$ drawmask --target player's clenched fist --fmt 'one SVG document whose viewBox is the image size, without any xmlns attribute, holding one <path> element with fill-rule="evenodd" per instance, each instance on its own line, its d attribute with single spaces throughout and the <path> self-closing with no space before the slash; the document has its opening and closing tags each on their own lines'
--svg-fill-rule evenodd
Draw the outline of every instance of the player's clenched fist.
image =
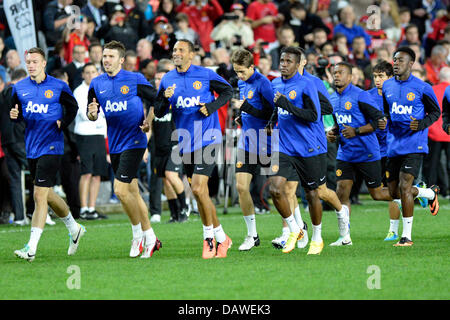
<svg viewBox="0 0 450 320">
<path fill-rule="evenodd" d="M 15 120 L 18 118 L 19 114 L 19 111 L 18 106 L 16 103 L 15 107 L 10 110 L 10 118 L 14 120 Z"/>
<path fill-rule="evenodd" d="M 174 85 L 168 87 L 164 92 L 165 99 L 166 98 L 171 98 L 173 96 L 175 88 L 176 88 L 176 84 L 172 84 Z"/>
<path fill-rule="evenodd" d="M 89 120 L 93 121 L 97 120 L 98 114 L 98 108 L 99 104 L 97 103 L 95 98 L 93 98 L 93 102 L 91 102 L 88 106 L 88 116 Z"/>
</svg>

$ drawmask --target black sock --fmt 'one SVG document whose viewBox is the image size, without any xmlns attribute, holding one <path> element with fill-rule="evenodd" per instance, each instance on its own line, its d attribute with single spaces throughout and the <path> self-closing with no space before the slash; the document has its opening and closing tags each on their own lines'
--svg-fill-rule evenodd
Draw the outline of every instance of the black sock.
<svg viewBox="0 0 450 320">
<path fill-rule="evenodd" d="M 169 201 L 168 199 L 168 203 L 171 214 L 172 219 L 177 220 L 178 218 L 178 208 L 177 199 L 170 199 Z"/>
<path fill-rule="evenodd" d="M 183 190 L 183 192 L 177 195 L 177 196 L 181 210 L 186 209 L 187 209 L 185 193 Z"/>
</svg>

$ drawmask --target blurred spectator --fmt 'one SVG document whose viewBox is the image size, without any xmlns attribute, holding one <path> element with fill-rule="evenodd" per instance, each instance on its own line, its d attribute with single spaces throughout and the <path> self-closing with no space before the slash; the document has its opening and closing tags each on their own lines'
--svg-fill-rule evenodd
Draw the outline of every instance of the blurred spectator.
<svg viewBox="0 0 450 320">
<path fill-rule="evenodd" d="M 183 12 L 187 14 L 189 18 L 189 23 L 191 28 L 199 34 L 202 47 L 205 52 L 209 54 L 211 51 L 211 44 L 214 42 L 210 35 L 214 27 L 214 23 L 224 12 L 220 4 L 217 0 L 208 0 L 206 3 L 201 0 L 194 0 L 193 4 L 189 4 L 191 0 L 183 0 L 182 2 L 176 9 L 177 12 Z"/>
<path fill-rule="evenodd" d="M 381 18 L 381 28 L 385 33 L 388 38 L 396 42 L 400 39 L 401 33 L 401 25 L 399 13 L 399 9 L 396 0 L 381 0 L 380 4 Z"/>
<path fill-rule="evenodd" d="M 175 0 L 160 0 L 159 3 L 158 9 L 155 15 L 156 16 L 163 16 L 167 18 L 170 24 L 175 25 L 176 21 L 177 12 L 176 9 L 176 4 Z"/>
<path fill-rule="evenodd" d="M 375 64 L 381 61 L 388 61 L 386 62 L 392 63 L 392 57 L 389 53 L 389 52 L 386 48 L 382 47 L 381 47 L 376 50 L 376 55 L 377 61 Z"/>
<path fill-rule="evenodd" d="M 368 53 L 367 53 L 365 40 L 363 36 L 356 36 L 358 37 L 354 37 L 352 44 L 352 50 L 348 57 L 348 62 L 359 67 L 364 70 L 369 64 L 370 66 L 370 61 Z"/>
<path fill-rule="evenodd" d="M 416 60 L 413 66 L 413 69 L 421 69 L 425 68 L 423 66 L 424 59 L 423 61 L 424 54 L 424 51 L 422 47 L 421 47 L 419 43 L 413 43 L 408 46 L 408 47 L 412 49 L 415 53 L 416 55 Z"/>
<path fill-rule="evenodd" d="M 349 53 L 349 51 L 347 39 L 346 35 L 342 33 L 335 33 L 333 40 L 335 48 L 335 52 L 336 52 L 344 56 L 347 56 Z"/>
<path fill-rule="evenodd" d="M 223 78 L 229 82 L 232 87 L 237 87 L 238 78 L 234 70 L 230 60 L 230 55 L 229 51 L 224 48 L 218 48 L 212 53 L 212 57 L 214 61 L 216 66 L 218 66 L 216 73 L 223 77 Z"/>
<path fill-rule="evenodd" d="M 429 17 L 427 12 L 423 4 L 428 0 L 397 0 L 398 5 L 401 7 L 406 7 L 409 9 L 411 17 L 411 23 L 416 25 L 418 28 L 419 38 L 421 39 L 425 32 L 425 22 Z"/>
<path fill-rule="evenodd" d="M 254 34 L 250 25 L 244 21 L 245 15 L 243 5 L 236 3 L 231 6 L 231 13 L 227 13 L 223 16 L 223 20 L 214 28 L 211 34 L 212 39 L 220 42 L 221 46 L 231 49 L 232 51 L 240 47 L 251 47 L 254 43 Z"/>
<path fill-rule="evenodd" d="M 162 60 L 158 61 L 157 68 L 157 72 L 161 72 L 164 70 L 170 71 L 176 68 L 172 60 L 170 59 L 160 59 Z"/>
<path fill-rule="evenodd" d="M 103 73 L 102 64 L 102 59 L 103 49 L 100 43 L 98 42 L 92 42 L 88 49 L 89 51 L 89 59 L 91 63 L 92 63 L 96 66 L 98 74 L 102 74 Z"/>
<path fill-rule="evenodd" d="M 63 35 L 64 41 L 64 55 L 65 53 L 64 59 L 67 63 L 71 63 L 73 59 L 73 50 L 74 46 L 84 46 L 86 50 L 85 62 L 88 62 L 89 60 L 87 53 L 90 43 L 90 42 L 86 35 L 88 25 L 87 22 L 87 17 L 83 16 L 80 16 L 79 27 L 71 31 L 68 27 L 64 29 Z"/>
<path fill-rule="evenodd" d="M 124 61 L 122 68 L 123 69 L 127 71 L 133 72 L 137 71 L 137 57 L 136 53 L 132 50 L 128 50 L 125 54 Z"/>
<path fill-rule="evenodd" d="M 110 20 L 110 27 L 104 38 L 105 42 L 109 42 L 115 40 L 122 42 L 127 50 L 135 50 L 139 37 L 139 33 L 146 34 L 142 31 L 139 32 L 139 29 L 134 29 L 134 25 L 130 22 L 136 22 L 136 20 L 131 20 L 127 19 L 124 8 L 120 5 L 116 5 L 113 10 Z"/>
<path fill-rule="evenodd" d="M 320 47 L 320 51 L 323 56 L 331 56 L 334 52 L 334 47 L 332 43 L 332 42 L 327 41 Z"/>
<path fill-rule="evenodd" d="M 296 46 L 294 33 L 292 29 L 289 25 L 284 25 L 278 30 L 277 35 L 277 41 L 278 45 L 270 51 L 270 55 L 272 59 L 272 69 L 277 70 L 278 68 L 282 49 L 286 47 L 292 46 Z"/>
<path fill-rule="evenodd" d="M 352 84 L 364 90 L 366 89 L 364 83 L 364 75 L 363 71 L 360 67 L 354 66 L 352 69 Z"/>
<path fill-rule="evenodd" d="M 5 57 L 6 53 L 8 50 L 5 45 L 3 37 L 2 37 L 0 33 L 0 65 L 4 65 L 5 63 Z"/>
<path fill-rule="evenodd" d="M 19 55 L 17 51 L 13 49 L 12 49 L 7 52 L 6 57 L 6 67 L 7 77 L 6 82 L 9 82 L 11 78 L 12 73 L 16 70 L 21 68 L 21 60 Z"/>
<path fill-rule="evenodd" d="M 277 40 L 276 31 L 276 26 L 282 23 L 284 19 L 282 15 L 278 13 L 278 10 L 275 4 L 270 0 L 258 0 L 250 3 L 247 9 L 247 17 L 251 22 L 251 27 L 253 28 L 254 36 L 255 41 L 261 39 L 265 42 L 272 43 Z"/>
<path fill-rule="evenodd" d="M 51 55 L 49 55 L 47 62 L 46 71 L 49 75 L 53 70 L 60 69 L 61 69 L 68 64 L 67 63 L 64 58 L 65 55 L 64 42 L 65 41 L 61 40 L 56 43 L 53 51 Z"/>
<path fill-rule="evenodd" d="M 443 16 L 436 19 L 432 22 L 431 27 L 432 29 L 430 33 L 428 34 L 427 39 L 427 46 L 428 48 L 432 48 L 437 42 L 444 39 L 445 37 L 445 29 L 449 26 L 450 20 L 450 4 L 447 8 L 446 12 Z"/>
<path fill-rule="evenodd" d="M 426 70 L 427 78 L 430 82 L 434 85 L 439 83 L 439 73 L 443 67 L 447 67 L 446 60 L 448 53 L 444 47 L 440 45 L 436 45 L 432 50 L 430 58 L 428 58 L 424 66 Z"/>
<path fill-rule="evenodd" d="M 136 47 L 136 51 L 138 59 L 137 63 L 138 65 L 138 69 L 142 69 L 142 65 L 141 65 L 144 61 L 152 59 L 152 53 L 153 47 L 150 41 L 146 38 L 139 40 Z"/>
<path fill-rule="evenodd" d="M 431 84 L 427 79 L 427 75 L 425 70 L 423 69 L 412 69 L 411 74 L 412 72 L 412 75 L 423 81 L 428 83 Z"/>
<path fill-rule="evenodd" d="M 99 39 L 103 38 L 107 32 L 109 28 L 109 23 L 108 18 L 103 9 L 102 9 L 106 1 L 107 0 L 88 0 L 85 6 L 81 8 L 81 13 L 88 17 L 92 18 L 95 24 L 94 32 L 94 36 Z"/>
<path fill-rule="evenodd" d="M 327 42 L 327 33 L 325 29 L 321 28 L 315 28 L 312 33 L 313 38 L 312 39 L 312 44 L 306 52 L 307 53 L 313 52 L 317 54 L 320 54 L 322 45 Z"/>
<path fill-rule="evenodd" d="M 63 69 L 68 75 L 68 84 L 72 91 L 82 83 L 82 68 L 85 64 L 86 48 L 82 45 L 76 45 L 73 49 L 73 61 L 65 66 Z"/>
<path fill-rule="evenodd" d="M 174 46 L 177 40 L 175 36 L 173 28 L 166 17 L 162 16 L 158 16 L 154 21 L 154 25 L 153 26 L 154 30 L 154 34 L 152 42 L 152 48 L 153 46 L 152 54 L 154 59 L 159 60 L 165 58 L 171 58 L 171 53 Z"/>
<path fill-rule="evenodd" d="M 266 55 L 259 57 L 258 69 L 260 73 L 267 77 L 270 81 L 276 78 L 281 76 L 281 74 L 277 71 L 272 70 L 271 65 L 272 65 L 272 61 L 271 56 L 267 55 Z"/>
<path fill-rule="evenodd" d="M 79 153 L 80 161 L 80 177 L 79 181 L 80 213 L 81 218 L 90 220 L 107 217 L 98 213 L 96 209 L 96 202 L 100 188 L 101 177 L 107 177 L 108 173 L 107 169 L 105 139 L 106 133 L 106 120 L 103 112 L 99 112 L 99 118 L 95 121 L 90 121 L 87 117 L 88 93 L 90 84 L 92 79 L 98 76 L 97 67 L 92 63 L 87 63 L 82 70 L 82 76 L 83 80 L 82 84 L 75 89 L 73 93 L 79 108 L 74 123 L 74 130 L 76 145 Z"/>
<path fill-rule="evenodd" d="M 25 133 L 25 122 L 12 123 L 9 119 L 9 111 L 12 106 L 12 93 L 13 85 L 19 81 L 27 77 L 26 71 L 20 68 L 14 71 L 11 76 L 11 84 L 3 90 L 0 85 L 0 111 L 3 116 L 2 120 L 5 121 L 0 123 L 1 133 L 1 144 L 6 157 L 6 162 L 9 173 L 9 182 L 12 211 L 15 214 L 14 223 L 18 225 L 25 225 L 29 223 L 24 213 L 24 205 L 22 195 L 22 180 L 21 171 L 26 169 L 28 165 L 26 160 L 25 141 L 24 137 Z"/>
<path fill-rule="evenodd" d="M 414 24 L 409 24 L 409 25 L 405 27 L 404 32 L 405 30 L 404 38 L 398 45 L 398 47 L 403 46 L 407 46 L 410 44 L 415 43 L 419 43 L 421 42 L 419 36 L 419 31 L 418 27 Z"/>
<path fill-rule="evenodd" d="M 295 1 L 290 6 L 290 19 L 284 21 L 291 26 L 294 31 L 295 36 L 295 40 L 299 45 L 300 47 L 305 48 L 306 44 L 312 44 L 314 39 L 313 30 L 320 28 L 325 31 L 325 37 L 331 33 L 330 29 L 325 25 L 320 17 L 312 13 L 308 13 L 305 7 L 302 3 Z M 324 43 L 316 45 L 319 47 Z"/>
<path fill-rule="evenodd" d="M 136 0 L 121 0 L 124 9 L 125 15 L 125 20 L 126 24 L 130 26 L 138 36 L 137 40 L 138 39 L 144 38 L 148 35 L 149 25 L 146 20 L 143 12 L 136 5 Z M 134 50 L 136 46 L 137 41 L 132 49 Z"/>
<path fill-rule="evenodd" d="M 333 34 L 342 33 L 346 36 L 347 40 L 347 44 L 349 45 L 353 42 L 353 38 L 357 36 L 364 36 L 365 41 L 368 48 L 371 44 L 371 39 L 370 37 L 361 26 L 356 25 L 356 17 L 352 6 L 347 6 L 340 10 L 339 19 L 340 23 L 334 28 Z"/>
<path fill-rule="evenodd" d="M 189 20 L 188 16 L 184 13 L 178 13 L 176 17 L 176 21 L 177 31 L 175 31 L 175 36 L 177 40 L 184 39 L 188 40 L 194 44 L 195 45 L 200 45 L 200 39 L 198 34 L 194 30 L 189 27 Z"/>
<path fill-rule="evenodd" d="M 145 59 L 140 65 L 140 71 L 148 81 L 150 81 L 154 79 L 156 71 L 156 64 L 155 60 L 151 59 Z"/>
<path fill-rule="evenodd" d="M 72 4 L 72 0 L 54 0 L 48 3 L 43 15 L 43 19 L 47 45 L 52 48 L 60 38 L 61 39 L 63 31 L 66 25 L 69 20 L 71 13 L 70 5 Z"/>
</svg>

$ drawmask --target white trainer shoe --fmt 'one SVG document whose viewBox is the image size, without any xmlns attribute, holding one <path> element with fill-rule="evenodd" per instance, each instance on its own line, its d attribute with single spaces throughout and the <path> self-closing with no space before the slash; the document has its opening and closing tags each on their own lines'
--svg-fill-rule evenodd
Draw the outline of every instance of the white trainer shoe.
<svg viewBox="0 0 450 320">
<path fill-rule="evenodd" d="M 260 240 L 258 234 L 256 237 L 248 236 L 244 239 L 244 242 L 240 245 L 239 250 L 240 251 L 248 251 L 252 249 L 252 248 L 260 245 Z"/>
<path fill-rule="evenodd" d="M 153 253 L 158 250 L 162 247 L 162 243 L 156 237 L 155 242 L 151 243 L 148 245 L 146 244 L 144 248 L 143 252 L 141 256 L 142 259 L 146 259 L 152 257 Z"/>
<path fill-rule="evenodd" d="M 157 223 L 161 222 L 161 215 L 157 214 L 153 214 L 155 215 L 152 215 L 150 221 L 153 223 Z"/>
<path fill-rule="evenodd" d="M 279 249 L 283 249 L 289 237 L 290 232 L 285 234 L 280 235 L 282 236 L 276 238 L 272 240 L 272 244 L 274 248 Z"/>
<path fill-rule="evenodd" d="M 330 246 L 341 246 L 352 245 L 352 241 L 349 232 L 348 234 L 342 237 L 341 235 L 338 239 L 338 240 L 330 244 Z"/>
<path fill-rule="evenodd" d="M 76 234 L 74 235 L 73 235 L 69 233 L 70 242 L 68 251 L 68 255 L 74 255 L 76 252 L 79 245 L 80 240 L 82 236 L 86 233 L 86 230 L 84 226 L 80 224 L 78 224 L 79 228 Z"/>
<path fill-rule="evenodd" d="M 49 225 L 55 225 L 56 223 L 52 220 L 50 215 L 48 213 L 46 219 L 46 224 Z"/>
<path fill-rule="evenodd" d="M 308 238 L 307 225 L 304 221 L 303 223 L 304 225 L 302 229 L 304 234 L 303 238 L 297 241 L 297 248 L 302 249 L 306 247 L 308 243 L 309 239 Z"/>
<path fill-rule="evenodd" d="M 35 259 L 35 252 L 31 252 L 30 247 L 26 243 L 25 247 L 20 250 L 18 250 L 14 251 L 14 253 L 17 257 L 31 262 L 32 261 Z"/>
<path fill-rule="evenodd" d="M 142 237 L 138 238 L 132 240 L 132 243 L 130 251 L 129 256 L 133 258 L 138 257 L 143 251 L 144 246 L 145 238 L 143 235 Z"/>
</svg>

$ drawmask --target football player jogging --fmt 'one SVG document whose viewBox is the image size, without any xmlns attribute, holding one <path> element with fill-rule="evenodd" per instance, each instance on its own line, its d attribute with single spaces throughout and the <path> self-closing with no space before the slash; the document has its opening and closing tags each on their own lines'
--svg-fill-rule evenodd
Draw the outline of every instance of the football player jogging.
<svg viewBox="0 0 450 320">
<path fill-rule="evenodd" d="M 321 235 L 322 207 L 318 193 L 318 189 L 320 178 L 320 155 L 322 151 L 316 132 L 316 124 L 319 120 L 320 114 L 320 107 L 318 93 L 313 82 L 298 73 L 301 57 L 301 51 L 294 47 L 287 47 L 282 50 L 280 60 L 280 70 L 282 77 L 273 80 L 272 85 L 275 95 L 274 101 L 278 111 L 279 147 L 279 153 L 273 152 L 271 167 L 270 191 L 274 204 L 290 229 L 290 235 L 282 251 L 284 253 L 289 253 L 295 248 L 297 241 L 302 239 L 304 232 L 297 223 L 291 210 L 290 199 L 286 194 L 285 187 L 294 170 L 299 177 L 306 194 L 311 218 L 313 231 L 308 254 L 320 254 L 323 248 L 323 241 Z"/>
<path fill-rule="evenodd" d="M 302 75 L 313 82 L 318 90 L 321 114 L 318 122 L 314 124 L 317 129 L 316 134 L 319 140 L 322 152 L 320 155 L 321 159 L 320 164 L 321 175 L 319 181 L 318 193 L 320 199 L 330 204 L 335 210 L 338 220 L 338 226 L 340 231 L 340 235 L 343 236 L 348 233 L 349 211 L 348 206 L 342 205 L 335 192 L 327 187 L 326 183 L 327 159 L 327 141 L 323 123 L 322 115 L 327 115 L 332 114 L 333 110 L 328 92 L 322 80 L 310 74 L 304 69 L 307 63 L 306 56 L 303 49 L 299 48 L 301 52 L 301 59 L 298 71 Z M 303 229 L 304 237 L 297 242 L 297 248 L 305 248 L 308 242 L 307 225 L 302 219 L 296 193 L 298 185 L 298 179 L 297 175 L 293 175 L 292 181 L 288 180 L 286 184 L 286 192 L 291 202 L 291 210 L 293 210 L 297 224 Z M 288 235 L 285 230 L 289 230 L 286 223 L 283 219 L 283 235 L 271 241 L 275 248 L 281 249 L 287 241 Z"/>
<path fill-rule="evenodd" d="M 111 41 L 104 46 L 102 62 L 106 73 L 94 78 L 91 82 L 88 94 L 88 106 L 87 115 L 90 120 L 95 121 L 98 117 L 100 106 L 106 118 L 108 139 L 112 167 L 114 172 L 114 190 L 131 222 L 133 237 L 129 256 L 134 258 L 142 253 L 141 258 L 149 258 L 161 247 L 161 243 L 156 236 L 152 228 L 148 217 L 146 204 L 140 195 L 137 178 L 138 167 L 143 158 L 147 144 L 147 138 L 144 132 L 149 130 L 149 126 L 144 120 L 143 98 L 152 104 L 156 95 L 156 91 L 141 74 L 123 70 L 122 65 L 124 61 L 125 48 L 121 42 Z"/>
<path fill-rule="evenodd" d="M 244 49 L 240 49 L 232 53 L 231 61 L 234 69 L 239 79 L 238 85 L 241 98 L 236 106 L 241 109 L 239 117 L 242 125 L 242 131 L 238 145 L 236 168 L 236 186 L 239 196 L 239 201 L 247 228 L 247 235 L 244 241 L 239 248 L 240 251 L 247 251 L 260 244 L 260 240 L 257 233 L 256 225 L 254 204 L 250 192 L 250 184 L 253 177 L 257 175 L 263 174 L 261 168 L 270 166 L 271 140 L 267 134 L 265 128 L 273 113 L 273 93 L 270 81 L 263 75 L 258 72 L 255 68 L 252 53 Z"/>
<path fill-rule="evenodd" d="M 339 145 L 336 160 L 337 194 L 341 202 L 350 208 L 350 195 L 356 173 L 361 175 L 365 181 L 372 199 L 382 201 L 392 201 L 388 189 L 382 187 L 380 153 L 380 149 L 375 132 L 375 128 L 386 129 L 386 119 L 381 111 L 376 108 L 375 103 L 368 93 L 352 84 L 352 65 L 345 62 L 337 63 L 333 72 L 336 91 L 331 97 L 334 113 L 338 127 L 328 132 L 326 137 L 332 142 L 336 141 L 337 129 L 339 133 Z M 331 246 L 352 245 L 349 229 L 347 234 L 338 238 Z"/>
<path fill-rule="evenodd" d="M 222 135 L 217 110 L 228 102 L 232 96 L 232 88 L 224 79 L 209 69 L 191 64 L 195 54 L 195 46 L 188 40 L 179 40 L 173 47 L 173 61 L 176 68 L 165 75 L 161 82 L 154 111 L 156 117 L 163 117 L 172 105 L 172 112 L 179 138 L 179 145 L 185 173 L 190 181 L 193 194 L 197 201 L 203 226 L 203 251 L 202 255 L 203 259 L 218 258 L 225 258 L 232 243 L 231 239 L 226 235 L 218 219 L 215 207 L 209 195 L 208 182 L 214 168 L 217 154 L 216 150 L 222 146 Z M 217 98 L 214 97 L 214 91 L 218 94 Z"/>
<path fill-rule="evenodd" d="M 375 102 L 375 107 L 382 112 L 384 112 L 383 108 L 382 89 L 384 81 L 385 81 L 393 77 L 393 65 L 385 61 L 383 61 L 374 66 L 373 71 L 373 75 L 375 87 L 367 91 Z M 388 233 L 384 240 L 387 241 L 394 241 L 399 239 L 398 232 L 400 213 L 399 205 L 402 203 L 394 203 L 400 200 L 394 200 L 394 202 L 389 202 L 389 207 L 390 225 Z M 382 130 L 377 128 L 375 132 L 377 137 L 380 148 L 382 182 L 383 186 L 387 186 L 386 170 L 387 152 L 387 130 Z"/>
<path fill-rule="evenodd" d="M 53 190 L 64 151 L 64 141 L 63 132 L 74 119 L 77 113 L 78 105 L 67 84 L 62 81 L 50 76 L 45 73 L 46 62 L 44 50 L 37 48 L 31 48 L 27 53 L 25 59 L 27 69 L 30 76 L 16 83 L 12 91 L 13 106 L 10 112 L 10 118 L 14 121 L 24 120 L 26 124 L 25 139 L 27 157 L 34 186 L 33 197 L 34 195 L 35 208 L 32 219 L 30 239 L 23 249 L 14 252 L 17 257 L 30 261 L 35 259 L 38 244 L 45 225 L 49 205 L 55 213 L 64 223 L 69 231 L 69 243 L 68 256 L 76 253 L 81 238 L 86 232 L 85 228 L 74 220 L 67 204 Z"/>
<path fill-rule="evenodd" d="M 428 127 L 440 118 L 440 108 L 433 90 L 430 85 L 413 76 L 411 72 L 416 56 L 413 50 L 407 47 L 400 47 L 394 53 L 394 78 L 385 81 L 382 88 L 384 113 L 389 116 L 388 125 L 388 137 L 387 166 L 389 191 L 394 198 L 401 198 L 403 227 L 402 238 L 393 246 L 412 246 L 412 230 L 414 206 L 414 199 L 418 197 L 427 198 L 432 215 L 437 215 L 439 210 L 438 194 L 440 189 L 437 185 L 430 188 L 420 188 L 413 186 L 414 180 L 418 175 L 424 154 L 428 153 Z"/>
</svg>

